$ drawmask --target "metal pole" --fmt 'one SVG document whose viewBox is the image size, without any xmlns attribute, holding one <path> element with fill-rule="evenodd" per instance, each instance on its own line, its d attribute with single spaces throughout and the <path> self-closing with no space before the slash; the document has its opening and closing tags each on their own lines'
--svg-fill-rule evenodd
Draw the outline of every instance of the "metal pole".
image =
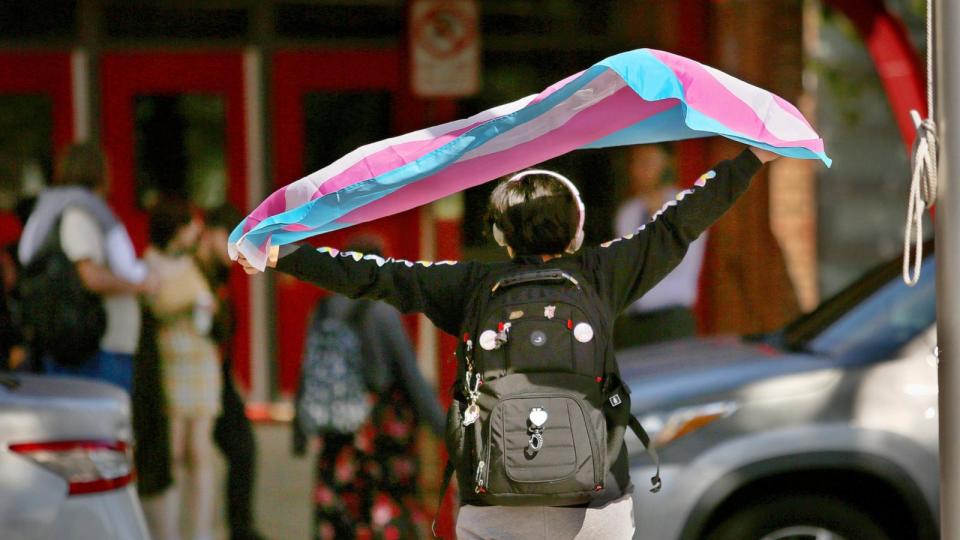
<svg viewBox="0 0 960 540">
<path fill-rule="evenodd" d="M 960 53 L 960 32 L 955 31 L 960 23 L 960 3 L 955 0 L 935 0 L 935 38 L 936 120 L 940 145 L 940 162 L 935 226 L 937 242 L 937 324 L 939 355 L 939 411 L 940 503 L 941 536 L 942 540 L 960 540 L 960 447 L 957 443 L 960 436 L 960 352 L 960 286 L 953 282 L 960 274 L 960 185 L 955 186 L 953 177 L 960 173 Z"/>
</svg>

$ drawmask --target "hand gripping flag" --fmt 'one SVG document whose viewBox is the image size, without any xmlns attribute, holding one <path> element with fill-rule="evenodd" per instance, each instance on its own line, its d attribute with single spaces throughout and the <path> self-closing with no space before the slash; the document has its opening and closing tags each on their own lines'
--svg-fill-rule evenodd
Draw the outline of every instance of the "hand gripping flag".
<svg viewBox="0 0 960 540">
<path fill-rule="evenodd" d="M 263 269 L 270 246 L 286 244 L 331 231 L 401 212 L 577 149 L 607 147 L 678 140 L 718 135 L 794 158 L 819 159 L 830 166 L 823 142 L 798 110 L 784 99 L 696 61 L 659 50 L 641 49 L 614 55 L 533 95 L 481 112 L 471 117 L 369 144 L 354 150 L 333 163 L 274 192 L 235 228 L 228 241 L 232 258 L 241 253 L 256 267 Z"/>
</svg>

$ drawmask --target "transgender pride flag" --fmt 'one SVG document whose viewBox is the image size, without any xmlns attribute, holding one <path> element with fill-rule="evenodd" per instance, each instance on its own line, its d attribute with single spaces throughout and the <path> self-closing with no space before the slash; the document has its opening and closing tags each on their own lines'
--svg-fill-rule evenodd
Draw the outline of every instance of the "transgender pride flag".
<svg viewBox="0 0 960 540">
<path fill-rule="evenodd" d="M 274 192 L 237 226 L 230 236 L 231 255 L 236 258 L 238 251 L 259 268 L 264 268 L 268 248 L 401 212 L 578 149 L 661 142 L 719 135 L 794 158 L 819 159 L 830 166 L 822 141 L 799 111 L 784 99 L 703 64 L 666 52 L 644 48 L 612 56 L 531 96 L 484 111 L 469 118 L 436 126 L 360 147 L 327 166 Z"/>
</svg>

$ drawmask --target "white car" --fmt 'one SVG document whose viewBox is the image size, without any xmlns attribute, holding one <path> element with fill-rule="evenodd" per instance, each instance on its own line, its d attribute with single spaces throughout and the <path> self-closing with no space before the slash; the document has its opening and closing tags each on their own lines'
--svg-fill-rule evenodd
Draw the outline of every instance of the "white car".
<svg viewBox="0 0 960 540">
<path fill-rule="evenodd" d="M 146 540 L 150 538 L 136 491 L 131 447 L 132 435 L 129 398 L 124 391 L 112 385 L 76 378 L 0 373 L 0 537 L 4 540 Z"/>
</svg>

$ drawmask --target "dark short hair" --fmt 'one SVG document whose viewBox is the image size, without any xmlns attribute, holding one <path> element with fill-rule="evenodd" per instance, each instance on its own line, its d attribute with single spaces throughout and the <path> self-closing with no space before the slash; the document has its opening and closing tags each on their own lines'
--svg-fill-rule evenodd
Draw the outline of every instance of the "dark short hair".
<svg viewBox="0 0 960 540">
<path fill-rule="evenodd" d="M 179 198 L 168 198 L 159 200 L 152 208 L 149 218 L 149 237 L 152 244 L 162 249 L 166 248 L 170 242 L 181 228 L 189 224 L 193 218 L 193 213 L 189 203 Z"/>
<path fill-rule="evenodd" d="M 104 184 L 106 177 L 106 160 L 103 152 L 97 144 L 89 142 L 71 144 L 60 157 L 54 178 L 54 185 L 63 186 L 80 186 L 93 190 Z"/>
<path fill-rule="evenodd" d="M 579 222 L 579 209 L 571 191 L 557 179 L 545 174 L 531 174 L 514 181 L 502 181 L 491 194 L 486 219 L 488 226 L 496 225 L 503 233 L 504 239 L 517 255 L 534 255 L 563 253 L 576 235 Z"/>
<path fill-rule="evenodd" d="M 229 203 L 224 203 L 206 211 L 204 219 L 205 225 L 209 228 L 224 228 L 230 231 L 242 220 L 243 216 L 234 206 Z"/>
</svg>

